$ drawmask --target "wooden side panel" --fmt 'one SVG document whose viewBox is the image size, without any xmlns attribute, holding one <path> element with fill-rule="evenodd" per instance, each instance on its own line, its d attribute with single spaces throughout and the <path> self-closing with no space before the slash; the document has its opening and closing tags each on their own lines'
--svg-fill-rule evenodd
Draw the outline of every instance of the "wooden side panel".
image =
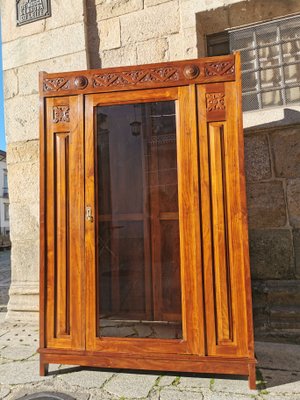
<svg viewBox="0 0 300 400">
<path fill-rule="evenodd" d="M 47 283 L 46 306 L 46 347 L 61 348 L 74 348 L 81 349 L 84 345 L 84 333 L 83 328 L 84 306 L 82 302 L 84 249 L 82 245 L 84 237 L 84 180 L 83 151 L 83 133 L 82 124 L 79 120 L 82 116 L 82 99 L 78 97 L 68 97 L 59 99 L 55 98 L 46 100 L 46 156 L 47 160 L 46 175 L 46 233 L 47 237 L 46 254 L 46 279 Z"/>
<path fill-rule="evenodd" d="M 229 253 L 228 210 L 227 204 L 226 187 L 227 180 L 226 171 L 225 148 L 224 138 L 226 127 L 225 123 L 214 123 L 212 122 L 208 124 L 209 158 L 209 162 L 211 189 L 211 211 L 212 227 L 213 245 L 214 275 L 216 314 L 216 321 L 217 339 L 218 343 L 224 343 L 232 341 L 233 337 L 232 327 L 231 304 L 230 267 Z"/>
<path fill-rule="evenodd" d="M 57 337 L 70 334 L 70 301 L 69 278 L 69 227 L 69 140 L 70 133 L 55 133 L 55 154 L 54 158 L 56 167 L 55 169 L 56 195 L 56 215 L 57 241 L 56 248 L 57 252 L 56 263 L 57 261 L 56 282 L 56 333 Z"/>
<path fill-rule="evenodd" d="M 239 88 L 235 82 L 228 82 L 220 84 L 199 85 L 197 90 L 198 100 L 201 202 L 201 211 L 204 277 L 207 355 L 223 356 L 230 355 L 245 356 L 249 355 L 248 339 L 252 329 L 247 320 L 247 314 L 252 311 L 247 309 L 247 293 L 250 289 L 249 282 L 245 283 L 245 276 L 249 267 L 249 255 L 245 251 L 244 242 L 247 238 L 247 229 L 244 205 L 245 187 L 240 175 L 243 175 L 243 159 L 240 155 L 242 131 L 238 122 L 241 117 L 241 105 L 239 101 Z"/>
</svg>

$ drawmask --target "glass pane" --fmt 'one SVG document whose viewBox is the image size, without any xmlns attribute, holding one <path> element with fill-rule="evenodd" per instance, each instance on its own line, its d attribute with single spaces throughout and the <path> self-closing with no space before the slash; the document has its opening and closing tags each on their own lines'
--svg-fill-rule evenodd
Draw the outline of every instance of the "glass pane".
<svg viewBox="0 0 300 400">
<path fill-rule="evenodd" d="M 254 39 L 252 30 L 246 30 L 244 31 L 236 31 L 231 33 L 230 36 L 230 48 L 231 50 L 235 50 L 250 49 L 255 47 Z"/>
<path fill-rule="evenodd" d="M 269 69 L 260 71 L 261 87 L 261 89 L 264 89 L 277 87 L 281 86 L 282 77 L 281 74 L 280 68 L 272 68 L 274 69 Z"/>
<path fill-rule="evenodd" d="M 263 107 L 266 107 L 274 105 L 274 106 L 283 104 L 281 90 L 273 90 L 273 91 L 262 93 L 262 103 Z"/>
<path fill-rule="evenodd" d="M 243 92 L 242 100 L 243 106 L 242 104 L 243 111 L 248 111 L 255 110 L 260 108 L 259 105 L 258 94 L 256 93 L 244 94 Z"/>
<path fill-rule="evenodd" d="M 281 28 L 281 37 L 283 40 L 296 39 L 300 39 L 299 19 L 298 18 L 293 19 L 295 20 L 291 19 L 286 21 Z"/>
<path fill-rule="evenodd" d="M 177 179 L 176 130 L 175 101 L 97 107 L 97 172 L 98 226 L 98 336 L 107 337 L 164 338 L 182 339 L 181 309 L 180 260 Z"/>
<path fill-rule="evenodd" d="M 293 83 L 298 83 L 300 79 L 300 64 L 294 64 L 296 65 L 292 65 L 286 66 L 284 68 L 284 72 L 285 82 L 287 85 Z"/>
<path fill-rule="evenodd" d="M 255 51 L 253 50 L 247 50 L 249 49 L 241 51 L 241 55 L 242 69 L 243 71 L 256 69 L 257 67 L 255 57 Z"/>
<path fill-rule="evenodd" d="M 285 63 L 292 63 L 296 62 L 300 60 L 300 39 L 295 41 L 287 42 L 282 44 L 282 48 L 284 60 Z"/>
<path fill-rule="evenodd" d="M 278 45 L 276 45 L 265 47 L 258 49 L 259 60 L 261 69 L 262 68 L 271 67 L 279 64 L 280 60 L 279 59 L 279 47 Z"/>
<path fill-rule="evenodd" d="M 253 91 L 258 89 L 258 83 L 256 77 L 256 73 L 254 72 L 250 72 L 246 73 L 242 73 L 242 87 L 244 92 Z"/>
<path fill-rule="evenodd" d="M 287 88 L 286 90 L 286 94 L 287 102 L 291 103 L 298 102 L 300 101 L 300 87 L 293 87 L 291 88 Z"/>
<path fill-rule="evenodd" d="M 256 27 L 255 32 L 256 30 L 256 36 L 257 44 L 258 46 L 262 46 L 267 44 L 271 44 L 277 41 L 278 39 L 276 30 L 277 29 L 272 26 L 268 27 L 263 27 L 265 28 L 260 27 Z"/>
</svg>

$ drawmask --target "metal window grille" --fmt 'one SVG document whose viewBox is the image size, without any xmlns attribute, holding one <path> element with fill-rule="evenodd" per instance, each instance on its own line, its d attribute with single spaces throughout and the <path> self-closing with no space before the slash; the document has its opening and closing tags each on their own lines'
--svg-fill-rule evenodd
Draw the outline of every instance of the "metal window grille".
<svg viewBox="0 0 300 400">
<path fill-rule="evenodd" d="M 230 52 L 238 50 L 241 52 L 242 70 L 243 106 L 243 111 L 262 109 L 274 106 L 283 106 L 300 102 L 300 16 L 294 16 L 267 22 L 228 31 L 229 43 Z M 207 42 L 210 55 L 218 55 L 213 53 L 214 42 L 210 43 L 210 37 L 208 37 Z M 212 40 L 216 41 L 215 34 Z"/>
</svg>

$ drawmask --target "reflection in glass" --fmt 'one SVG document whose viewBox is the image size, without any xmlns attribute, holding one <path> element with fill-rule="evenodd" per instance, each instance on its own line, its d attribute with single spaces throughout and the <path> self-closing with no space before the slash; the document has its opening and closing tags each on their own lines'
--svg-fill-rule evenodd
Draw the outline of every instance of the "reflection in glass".
<svg viewBox="0 0 300 400">
<path fill-rule="evenodd" d="M 99 319 L 98 336 L 115 337 L 182 338 L 181 314 L 180 265 L 177 178 L 175 101 L 158 102 L 97 107 L 97 188 L 98 210 L 98 307 Z"/>
</svg>

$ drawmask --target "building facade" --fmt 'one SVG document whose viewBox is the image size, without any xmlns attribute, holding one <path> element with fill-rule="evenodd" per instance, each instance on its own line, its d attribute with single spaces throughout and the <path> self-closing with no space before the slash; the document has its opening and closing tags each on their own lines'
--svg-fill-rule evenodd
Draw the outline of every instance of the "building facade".
<svg viewBox="0 0 300 400">
<path fill-rule="evenodd" d="M 254 316 L 257 337 L 279 338 L 283 340 L 299 340 L 300 322 L 300 108 L 299 83 L 300 39 L 297 16 L 300 12 L 300 1 L 292 0 L 267 2 L 262 0 L 241 1 L 237 0 L 77 0 L 51 1 L 51 17 L 16 27 L 16 2 L 1 0 L 1 7 L 5 96 L 5 109 L 10 203 L 13 277 L 7 319 L 36 319 L 38 315 L 39 235 L 39 123 L 38 71 L 53 72 L 139 64 L 193 58 L 235 50 L 242 50 L 244 86 L 244 116 L 246 163 Z M 269 21 L 281 21 L 273 25 Z"/>
<path fill-rule="evenodd" d="M 0 234 L 2 238 L 2 242 L 7 242 L 9 239 L 10 230 L 9 219 L 9 207 L 8 184 L 8 176 L 6 160 L 6 152 L 1 150 L 0 151 Z M 0 244 L 1 245 L 1 241 Z"/>
</svg>

